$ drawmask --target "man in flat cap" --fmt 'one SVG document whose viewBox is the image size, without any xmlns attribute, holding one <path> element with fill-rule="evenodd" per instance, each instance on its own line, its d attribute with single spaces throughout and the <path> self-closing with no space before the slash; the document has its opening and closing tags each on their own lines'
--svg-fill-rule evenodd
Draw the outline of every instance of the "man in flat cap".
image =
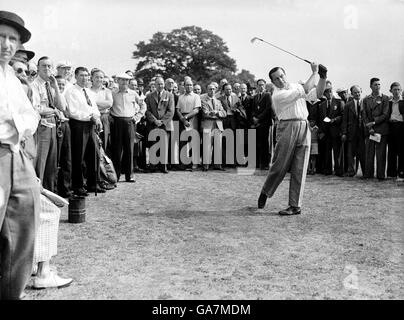
<svg viewBox="0 0 404 320">
<path fill-rule="evenodd" d="M 32 106 L 25 93 L 20 82 L 16 77 L 14 71 L 8 64 L 21 44 L 27 42 L 32 34 L 25 28 L 23 19 L 13 12 L 0 11 L 0 162 L 1 172 L 0 178 L 0 299 L 19 299 L 28 281 L 32 271 L 35 237 L 35 226 L 39 219 L 39 201 L 40 191 L 34 168 L 19 145 L 24 142 L 26 138 L 32 136 L 37 128 L 40 118 Z"/>
<path fill-rule="evenodd" d="M 125 182 L 136 182 L 133 173 L 133 161 L 134 143 L 136 131 L 136 125 L 144 115 L 146 110 L 144 103 L 140 100 L 139 96 L 135 91 L 128 88 L 129 81 L 133 78 L 126 73 L 121 73 L 116 76 L 118 82 L 119 88 L 118 92 L 113 92 L 113 102 L 110 113 L 112 119 L 111 124 L 111 149 L 112 159 L 118 180 L 119 180 L 121 173 L 125 173 Z"/>
<path fill-rule="evenodd" d="M 61 78 L 65 79 L 66 83 L 65 84 L 65 90 L 67 91 L 69 88 L 73 86 L 73 84 L 71 81 L 73 75 L 72 72 L 72 64 L 68 61 L 59 61 L 56 65 L 57 76 L 60 76 Z"/>
</svg>

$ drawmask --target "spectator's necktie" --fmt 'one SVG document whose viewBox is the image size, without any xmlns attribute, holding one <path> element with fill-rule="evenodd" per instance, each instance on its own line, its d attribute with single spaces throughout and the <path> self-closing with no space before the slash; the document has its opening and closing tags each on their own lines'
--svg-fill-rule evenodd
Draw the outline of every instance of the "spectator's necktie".
<svg viewBox="0 0 404 320">
<path fill-rule="evenodd" d="M 331 108 L 331 100 L 327 100 L 327 108 L 326 113 L 327 117 L 329 117 Z"/>
<path fill-rule="evenodd" d="M 91 106 L 92 106 L 91 100 L 90 100 L 88 95 L 84 87 L 83 90 L 83 91 L 88 105 Z"/>
<path fill-rule="evenodd" d="M 228 104 L 229 108 L 230 109 L 231 109 L 231 105 L 230 96 L 228 96 L 227 99 Z"/>
<path fill-rule="evenodd" d="M 160 98 L 161 93 L 159 91 L 158 93 L 158 104 L 160 101 L 161 96 Z"/>
<path fill-rule="evenodd" d="M 215 112 L 215 102 L 213 98 L 211 100 L 213 109 Z"/>
<path fill-rule="evenodd" d="M 359 126 L 361 123 L 361 112 L 360 101 L 355 100 L 356 104 L 357 111 L 357 115 Z"/>
<path fill-rule="evenodd" d="M 45 85 L 48 101 L 48 103 L 49 107 L 54 109 L 55 108 L 54 101 L 52 93 L 50 89 L 50 85 L 48 81 L 47 82 L 46 80 Z"/>
</svg>

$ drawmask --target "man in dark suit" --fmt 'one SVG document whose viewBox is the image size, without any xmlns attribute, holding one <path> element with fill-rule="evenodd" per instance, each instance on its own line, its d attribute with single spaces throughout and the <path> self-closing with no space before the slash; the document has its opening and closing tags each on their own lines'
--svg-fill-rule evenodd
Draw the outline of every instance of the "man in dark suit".
<svg viewBox="0 0 404 320">
<path fill-rule="evenodd" d="M 350 88 L 350 91 L 353 99 L 349 100 L 345 106 L 343 116 L 342 125 L 341 127 L 342 135 L 341 139 L 346 143 L 347 149 L 347 172 L 348 176 L 353 177 L 357 172 L 359 163 L 363 174 L 365 167 L 365 146 L 364 125 L 362 119 L 362 114 L 361 87 L 355 85 Z M 355 163 L 355 158 L 356 160 L 356 166 Z"/>
<path fill-rule="evenodd" d="M 332 86 L 329 81 L 323 95 L 318 104 L 319 150 L 319 165 L 320 173 L 327 175 L 332 174 L 332 155 L 333 153 L 334 165 L 334 173 L 338 176 L 342 176 L 342 170 L 340 160 L 339 158 L 341 149 L 341 130 L 342 114 L 344 107 L 343 101 L 334 97 L 332 91 Z"/>
<path fill-rule="evenodd" d="M 393 99 L 389 101 L 389 125 L 388 148 L 388 155 L 387 176 L 392 177 L 399 177 L 400 179 L 404 178 L 404 101 L 401 97 L 402 88 L 398 82 L 393 82 L 390 87 L 390 91 L 393 95 Z"/>
<path fill-rule="evenodd" d="M 248 88 L 247 84 L 243 83 L 240 86 L 240 95 L 239 100 L 243 110 L 245 110 L 245 115 L 246 117 L 244 119 L 243 113 L 239 113 L 239 118 L 240 128 L 244 129 L 244 153 L 247 154 L 248 152 L 248 129 L 250 128 L 252 107 L 253 98 L 249 95 L 248 94 Z"/>
<path fill-rule="evenodd" d="M 232 92 L 232 87 L 230 83 L 225 83 L 222 87 L 222 94 L 218 98 L 227 114 L 223 121 L 224 130 L 229 129 L 233 131 L 233 137 L 237 136 L 236 135 L 236 130 L 238 125 L 237 123 L 236 110 L 239 103 L 239 99 L 236 94 Z M 235 139 L 234 139 L 233 150 L 234 150 L 233 155 L 234 155 L 232 159 L 226 159 L 227 147 L 227 140 L 223 145 L 222 151 L 223 153 L 223 164 L 224 164 L 230 167 L 235 167 L 235 154 L 236 148 Z"/>
<path fill-rule="evenodd" d="M 363 115 L 366 132 L 367 149 L 366 154 L 366 168 L 364 178 L 373 178 L 374 174 L 374 158 L 376 153 L 376 161 L 377 171 L 376 175 L 379 181 L 385 179 L 386 159 L 387 137 L 389 130 L 389 126 L 388 122 L 389 118 L 389 100 L 388 96 L 381 93 L 380 90 L 380 81 L 377 77 L 370 80 L 370 86 L 372 90 L 371 94 L 364 98 L 363 103 L 363 109 L 364 113 Z M 373 139 L 379 137 L 380 141 L 378 142 Z"/>
<path fill-rule="evenodd" d="M 174 97 L 172 93 L 167 92 L 164 88 L 164 81 L 162 77 L 157 77 L 155 81 L 156 89 L 155 91 L 149 93 L 146 97 L 145 102 L 147 106 L 146 116 L 147 120 L 147 132 L 150 133 L 154 129 L 160 129 L 165 130 L 166 134 L 166 154 L 164 155 L 163 162 L 160 167 L 161 171 L 164 173 L 168 173 L 167 167 L 168 157 L 168 144 L 170 140 L 170 134 L 174 128 L 172 119 L 174 114 Z M 154 143 L 149 141 L 150 148 Z"/>
<path fill-rule="evenodd" d="M 256 167 L 263 171 L 268 169 L 270 160 L 269 155 L 269 129 L 272 124 L 273 113 L 272 110 L 272 99 L 270 93 L 265 92 L 266 81 L 260 78 L 257 82 L 257 93 L 253 96 L 249 115 L 250 123 L 250 128 L 256 129 L 256 152 L 257 162 Z"/>
</svg>

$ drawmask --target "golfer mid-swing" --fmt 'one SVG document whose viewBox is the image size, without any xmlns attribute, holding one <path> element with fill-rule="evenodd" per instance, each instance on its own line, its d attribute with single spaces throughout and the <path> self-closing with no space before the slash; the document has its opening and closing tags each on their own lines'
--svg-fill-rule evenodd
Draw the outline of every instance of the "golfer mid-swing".
<svg viewBox="0 0 404 320">
<path fill-rule="evenodd" d="M 274 111 L 279 121 L 276 131 L 276 144 L 272 162 L 270 166 L 267 178 L 265 182 L 258 200 L 258 208 L 264 208 L 267 198 L 271 198 L 289 170 L 291 172 L 289 194 L 289 207 L 279 212 L 280 215 L 292 215 L 301 213 L 301 205 L 310 151 L 311 135 L 308 120 L 308 112 L 306 104 L 306 99 L 315 101 L 323 95 L 325 85 L 327 69 L 323 66 L 312 62 L 311 64 L 312 74 L 305 84 L 288 83 L 286 79 L 286 72 L 280 67 L 273 68 L 269 72 L 269 78 L 275 86 L 274 91 L 272 95 Z M 315 80 L 317 72 L 320 76 L 319 83 L 315 87 Z"/>
</svg>

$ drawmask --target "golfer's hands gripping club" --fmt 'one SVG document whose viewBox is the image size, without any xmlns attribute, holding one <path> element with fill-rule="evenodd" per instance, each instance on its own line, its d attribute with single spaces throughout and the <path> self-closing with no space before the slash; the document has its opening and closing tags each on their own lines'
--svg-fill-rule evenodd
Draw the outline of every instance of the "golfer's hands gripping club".
<svg viewBox="0 0 404 320">
<path fill-rule="evenodd" d="M 328 71 L 326 67 L 324 65 L 320 64 L 318 66 L 318 73 L 320 77 L 320 78 L 325 79 L 327 78 L 327 71 Z"/>
<path fill-rule="evenodd" d="M 318 63 L 314 62 L 310 62 L 311 69 L 314 74 L 317 74 L 319 69 L 319 67 Z"/>
</svg>

